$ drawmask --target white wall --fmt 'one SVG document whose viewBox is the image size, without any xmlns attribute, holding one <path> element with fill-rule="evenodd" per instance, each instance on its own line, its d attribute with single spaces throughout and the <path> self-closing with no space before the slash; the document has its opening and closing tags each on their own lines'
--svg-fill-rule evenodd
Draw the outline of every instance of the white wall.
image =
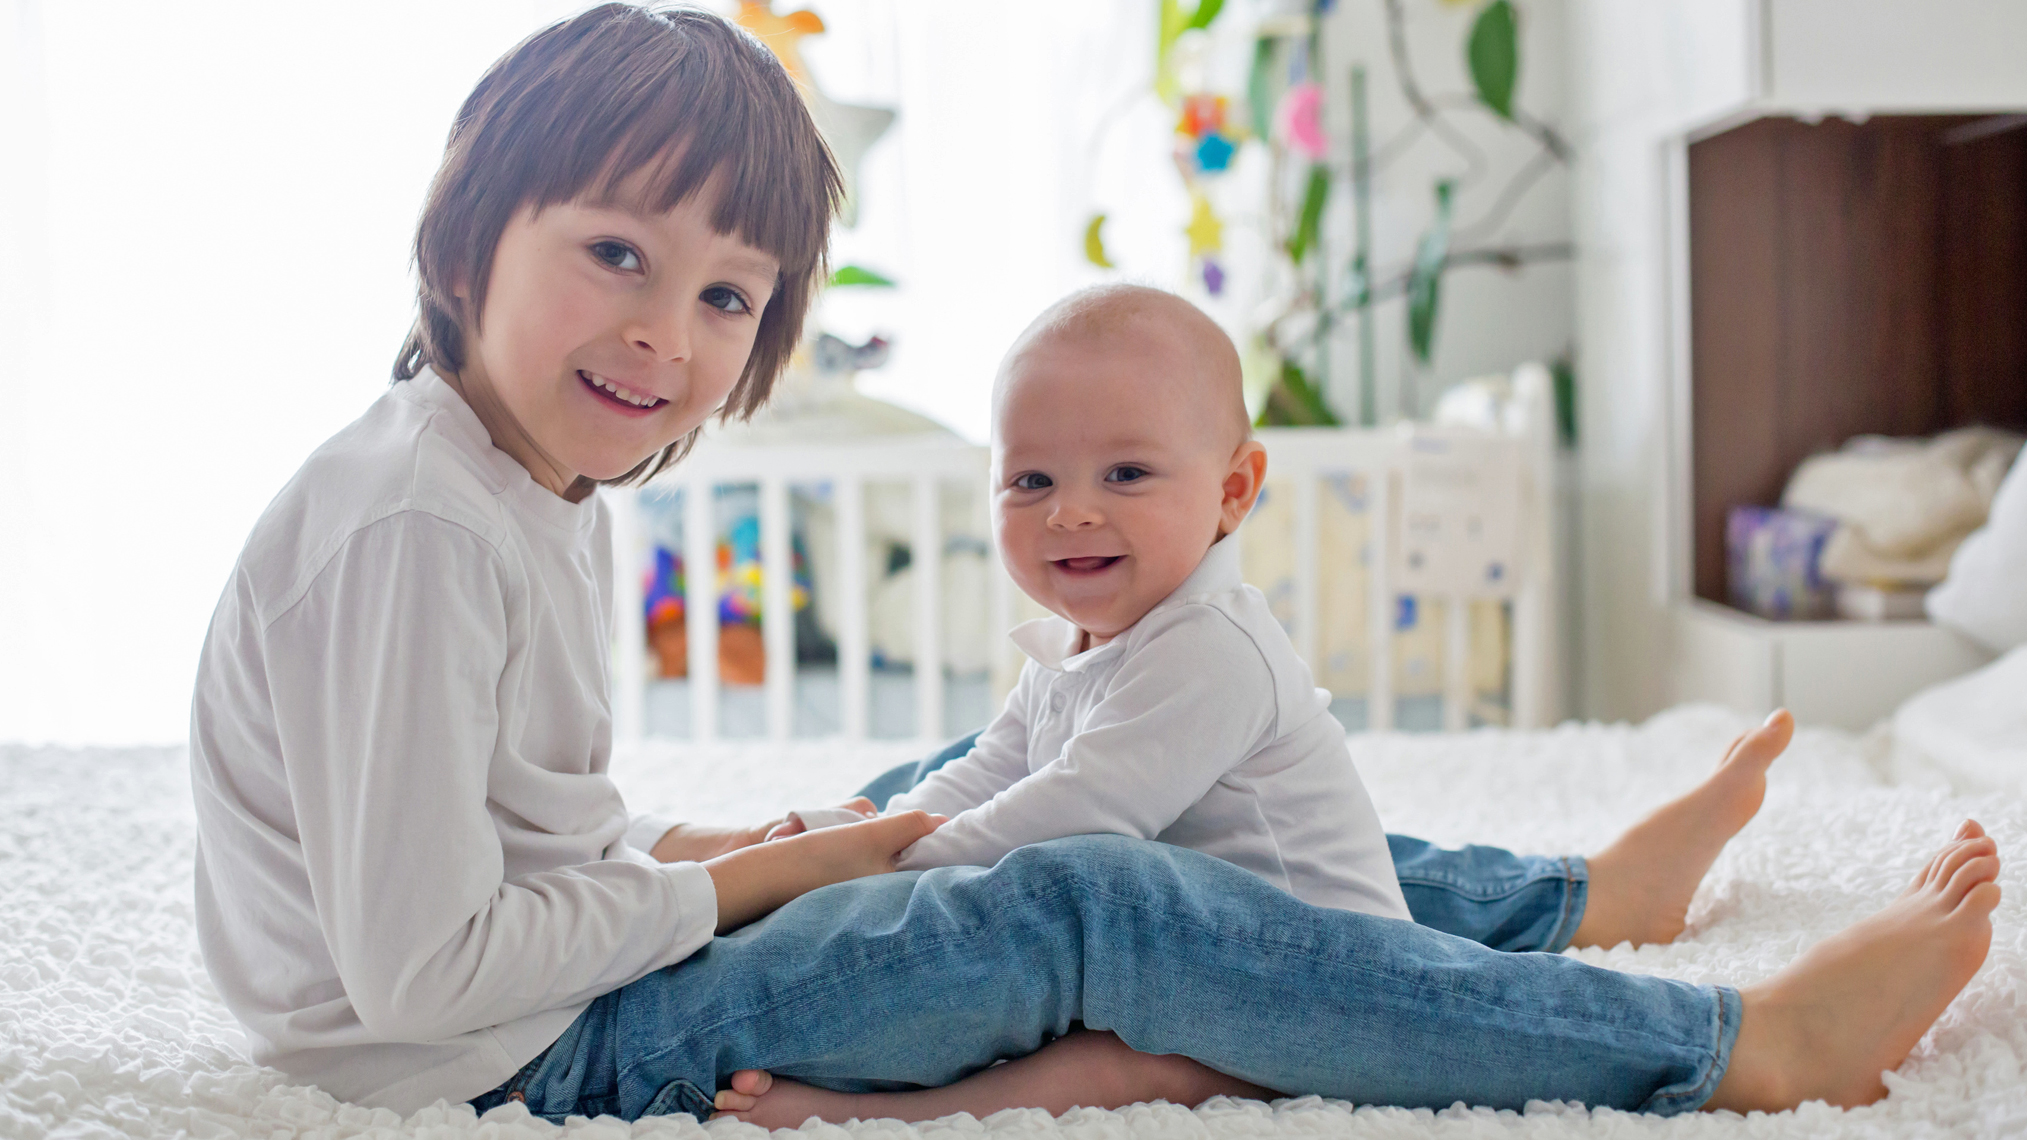
<svg viewBox="0 0 2027 1140">
<path fill-rule="evenodd" d="M 0 8 L 0 310 L 0 687 L 0 740 L 168 741 L 182 737 L 195 658 L 212 608 L 247 529 L 308 451 L 381 393 L 413 307 L 406 244 L 452 113 L 484 66 L 560 7 L 537 0 L 446 0 L 428 5 L 383 0 L 334 8 L 234 0 L 193 5 L 124 5 L 8 0 Z"/>
<path fill-rule="evenodd" d="M 1570 30 L 1571 122 L 1580 154 L 1572 204 L 1580 256 L 1576 280 L 1581 420 L 1577 707 L 1585 715 L 1606 719 L 1643 717 L 1669 703 L 1670 662 L 1674 652 L 1670 605 L 1682 592 L 1684 500 L 1671 489 L 1687 439 L 1671 382 L 1671 354 L 1683 348 L 1671 340 L 1668 276 L 1671 236 L 1668 217 L 1669 137 L 1721 115 L 1750 97 L 1756 16 L 1749 0 L 1572 0 Z"/>
</svg>

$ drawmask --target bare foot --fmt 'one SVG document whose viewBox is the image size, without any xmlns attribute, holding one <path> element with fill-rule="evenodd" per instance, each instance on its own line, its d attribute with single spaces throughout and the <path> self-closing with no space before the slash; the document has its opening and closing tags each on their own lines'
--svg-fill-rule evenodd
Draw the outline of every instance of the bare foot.
<svg viewBox="0 0 2027 1140">
<path fill-rule="evenodd" d="M 757 1070 L 739 1070 L 714 1099 L 719 1113 L 774 1129 L 798 1127 L 813 1116 L 836 1125 L 856 1119 L 932 1120 L 964 1111 L 981 1118 L 1009 1107 L 1041 1108 L 1056 1116 L 1080 1106 L 1112 1109 L 1153 1099 L 1193 1106 L 1218 1095 L 1269 1099 L 1279 1094 L 1218 1072 L 1184 1056 L 1137 1053 L 1109 1032 L 1079 1031 L 1054 1040 L 1033 1054 L 982 1070 L 949 1086 L 897 1093 L 848 1094 L 819 1089 Z"/>
<path fill-rule="evenodd" d="M 1726 1073 L 1705 1109 L 1780 1111 L 1818 1098 L 1843 1108 L 1869 1104 L 1887 1095 L 1881 1073 L 1898 1066 L 1984 962 L 1992 935 L 1990 916 L 2000 898 L 1997 846 L 1975 821 L 1967 821 L 1901 897 L 1881 911 L 1817 945 L 1767 982 L 1741 990 L 1744 1005 L 1739 1034 Z"/>
<path fill-rule="evenodd" d="M 1765 796 L 1767 769 L 1789 744 L 1794 730 L 1793 717 L 1784 708 L 1771 714 L 1764 724 L 1736 738 L 1714 773 L 1693 791 L 1658 809 L 1601 852 L 1587 859 L 1590 875 L 1585 912 L 1571 944 L 1578 947 L 1670 942 L 1682 933 L 1693 894 L 1723 847 L 1757 812 Z"/>
</svg>

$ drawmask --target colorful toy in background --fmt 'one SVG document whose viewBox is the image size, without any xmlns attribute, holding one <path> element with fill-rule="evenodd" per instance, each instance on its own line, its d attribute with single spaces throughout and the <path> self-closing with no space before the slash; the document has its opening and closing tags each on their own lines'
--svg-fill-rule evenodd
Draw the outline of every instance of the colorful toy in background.
<svg viewBox="0 0 2027 1140">
<path fill-rule="evenodd" d="M 729 684 L 759 684 L 764 681 L 766 657 L 761 631 L 765 580 L 759 552 L 759 523 L 750 515 L 736 519 L 716 545 L 719 677 Z M 684 561 L 680 554 L 657 543 L 644 587 L 644 614 L 649 645 L 656 655 L 660 677 L 679 678 L 688 675 L 687 620 L 687 584 Z M 791 540 L 792 609 L 799 612 L 810 607 L 811 589 L 806 553 L 800 534 Z"/>
</svg>

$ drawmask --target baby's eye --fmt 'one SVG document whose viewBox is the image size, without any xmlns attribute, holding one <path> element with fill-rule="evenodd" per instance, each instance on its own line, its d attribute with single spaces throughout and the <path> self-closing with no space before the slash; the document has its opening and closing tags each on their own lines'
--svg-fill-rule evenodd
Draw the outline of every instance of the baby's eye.
<svg viewBox="0 0 2027 1140">
<path fill-rule="evenodd" d="M 612 268 L 630 271 L 640 270 L 641 266 L 639 255 L 632 247 L 622 242 L 608 239 L 595 242 L 589 247 L 593 256 Z"/>
<path fill-rule="evenodd" d="M 1124 483 L 1134 481 L 1145 477 L 1148 473 L 1145 469 L 1132 465 L 1121 465 L 1108 472 L 1107 481 Z"/>
<path fill-rule="evenodd" d="M 1030 472 L 1016 477 L 1012 482 L 1012 487 L 1019 490 L 1033 491 L 1045 489 L 1053 485 L 1052 480 L 1044 474 Z"/>
<path fill-rule="evenodd" d="M 725 312 L 734 314 L 750 312 L 751 308 L 745 297 L 733 288 L 723 285 L 714 285 L 706 288 L 699 296 L 706 303 Z"/>
</svg>

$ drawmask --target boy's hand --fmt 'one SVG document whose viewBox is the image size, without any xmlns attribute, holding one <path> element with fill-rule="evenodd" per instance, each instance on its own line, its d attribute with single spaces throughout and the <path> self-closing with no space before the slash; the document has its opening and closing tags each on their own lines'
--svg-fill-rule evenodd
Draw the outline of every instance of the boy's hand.
<svg viewBox="0 0 2027 1140">
<path fill-rule="evenodd" d="M 917 810 L 809 832 L 737 850 L 704 863 L 716 886 L 718 909 L 717 931 L 722 934 L 753 921 L 810 890 L 851 879 L 894 871 L 898 855 L 947 819 Z"/>
</svg>

